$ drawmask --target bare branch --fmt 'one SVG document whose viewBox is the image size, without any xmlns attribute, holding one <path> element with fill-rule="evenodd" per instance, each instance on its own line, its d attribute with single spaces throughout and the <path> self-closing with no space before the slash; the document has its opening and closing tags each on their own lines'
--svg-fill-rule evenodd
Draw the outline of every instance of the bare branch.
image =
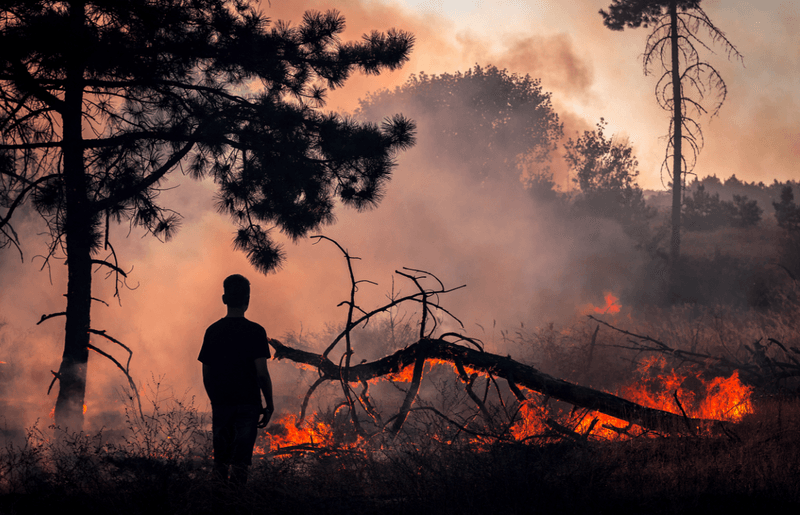
<svg viewBox="0 0 800 515">
<path fill-rule="evenodd" d="M 92 264 L 96 264 L 107 267 L 111 269 L 118 274 L 123 276 L 127 278 L 127 273 L 123 270 L 117 266 L 106 261 L 102 260 L 92 259 L 91 262 Z"/>
<path fill-rule="evenodd" d="M 119 363 L 114 357 L 89 343 L 88 348 L 107 358 L 119 369 L 124 373 L 135 396 L 138 404 L 139 413 L 141 418 L 144 419 L 144 416 L 140 397 L 135 383 L 128 370 Z M 130 362 L 130 357 L 128 363 Z"/>
<path fill-rule="evenodd" d="M 133 352 L 130 348 L 125 345 L 118 340 L 106 334 L 106 330 L 96 330 L 90 328 L 88 332 L 101 336 L 114 343 L 121 347 L 128 352 L 128 358 L 125 370 L 128 371 Z"/>
<path fill-rule="evenodd" d="M 54 313 L 45 315 L 43 314 L 40 319 L 35 325 L 39 325 L 43 322 L 49 319 L 60 316 L 66 316 L 67 312 L 57 312 L 59 313 Z"/>
<path fill-rule="evenodd" d="M 418 393 L 422 377 L 424 365 L 426 358 L 423 352 L 419 354 L 415 361 L 411 384 L 408 390 L 403 403 L 396 417 L 391 430 L 392 434 L 397 435 L 406 419 L 412 404 Z"/>
</svg>

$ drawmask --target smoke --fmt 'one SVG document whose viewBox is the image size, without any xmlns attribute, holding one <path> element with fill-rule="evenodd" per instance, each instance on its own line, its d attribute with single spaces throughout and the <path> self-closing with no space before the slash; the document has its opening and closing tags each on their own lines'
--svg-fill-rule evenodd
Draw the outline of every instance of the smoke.
<svg viewBox="0 0 800 515">
<path fill-rule="evenodd" d="M 465 332 L 485 340 L 490 350 L 505 352 L 500 331 L 573 317 L 586 302 L 601 305 L 604 291 L 613 291 L 625 301 L 624 291 L 636 289 L 642 265 L 630 239 L 612 221 L 566 218 L 559 211 L 534 201 L 518 181 L 467 181 L 454 162 L 442 161 L 433 166 L 426 153 L 437 141 L 425 132 L 431 121 L 419 115 L 420 144 L 403 156 L 380 206 L 364 213 L 339 208 L 337 224 L 321 230 L 361 259 L 354 262 L 356 277 L 379 283 L 359 285 L 358 300 L 365 309 L 385 303 L 391 290 L 409 293 L 414 287 L 392 273 L 405 267 L 431 271 L 448 287 L 467 286 L 439 300 L 466 325 Z M 226 313 L 221 300 L 223 278 L 237 272 L 251 279 L 253 293 L 248 317 L 264 325 L 270 336 L 280 338 L 288 332 L 324 332 L 326 325 L 343 323 L 350 285 L 344 258 L 332 244 L 303 239 L 294 244 L 282 237 L 289 260 L 279 273 L 260 277 L 241 254 L 232 250 L 233 226 L 212 210 L 213 184 L 194 182 L 175 173 L 161 202 L 184 215 L 184 225 L 172 242 L 162 243 L 127 227 L 115 227 L 110 238 L 129 277 L 115 299 L 114 280 L 101 271 L 95 274 L 94 295 L 110 305 L 95 304 L 92 324 L 135 350 L 130 371 L 139 384 L 152 378 L 173 387 L 175 396 L 196 395 L 201 406 L 205 401 L 197 356 L 205 328 Z M 595 6 L 576 11 L 570 22 L 579 30 L 531 28 L 530 33 L 477 35 L 436 14 L 416 14 L 396 4 L 350 0 L 336 3 L 347 21 L 346 41 L 374 30 L 402 29 L 415 33 L 416 45 L 409 63 L 400 70 L 378 76 L 353 75 L 342 89 L 329 92 L 327 109 L 353 111 L 366 93 L 403 84 L 410 73 L 439 74 L 490 64 L 541 79 L 544 89 L 553 93 L 554 108 L 564 125 L 565 138 L 593 127 L 601 115 L 611 121 L 610 132 L 628 131 L 637 147 L 644 187 L 657 187 L 668 118 L 656 105 L 652 92 L 654 78 L 642 76 L 640 56 L 646 35 L 645 30 L 613 33 L 602 27 Z M 66 276 L 63 261 L 54 260 L 40 273 L 42 261 L 31 256 L 46 254 L 44 228 L 34 216 L 17 217 L 16 229 L 22 236 L 27 259 L 22 264 L 12 248 L 0 253 L 0 355 L 0 407 L 8 425 L 22 425 L 46 417 L 56 398 L 44 394 L 61 359 L 64 320 L 58 317 L 35 326 L 42 314 L 63 311 Z M 731 94 L 718 119 L 706 127 L 707 144 L 697 170 L 724 177 L 735 171 L 740 179 L 781 177 L 795 168 L 800 128 L 792 118 L 798 102 L 793 94 L 770 96 L 747 90 L 745 71 L 722 64 Z M 104 410 L 119 411 L 119 390 L 127 382 L 114 365 L 95 353 L 90 357 L 87 400 L 89 425 L 102 425 Z M 280 410 L 297 410 L 297 374 L 292 366 L 271 362 Z M 313 0 L 298 3 L 276 0 L 262 3 L 262 11 L 273 20 L 299 20 L 305 9 L 327 10 L 329 3 Z M 549 167 L 562 190 L 571 184 L 558 148 Z M 125 363 L 125 350 L 98 337 L 92 341 Z M 742 41 L 742 33 L 725 17 L 718 22 L 735 42 Z M 796 77 L 797 54 L 785 66 L 783 79 Z M 748 71 L 761 69 L 758 52 L 748 59 Z M 764 40 L 760 47 L 777 55 L 779 43 Z M 711 5 L 707 9 L 713 20 L 718 14 Z M 444 316 L 448 328 L 459 327 Z M 480 140 L 466 143 L 480 149 Z"/>
<path fill-rule="evenodd" d="M 593 82 L 592 66 L 577 54 L 570 36 L 561 32 L 550 36 L 539 35 L 527 36 L 511 36 L 503 40 L 501 50 L 490 51 L 474 33 L 460 33 L 456 39 L 462 45 L 462 50 L 476 62 L 492 64 L 519 73 L 533 73 L 551 90 L 557 91 L 560 95 L 585 97 L 590 95 L 590 87 Z"/>
<path fill-rule="evenodd" d="M 500 329 L 573 312 L 578 301 L 600 301 L 603 285 L 592 284 L 591 299 L 581 275 L 570 272 L 585 267 L 605 268 L 603 259 L 586 250 L 591 240 L 626 251 L 628 244 L 618 229 L 593 220 L 567 227 L 546 209 L 535 206 L 518 180 L 482 183 L 466 181 L 452 163 L 443 162 L 431 169 L 426 153 L 430 145 L 423 143 L 403 157 L 380 207 L 365 213 L 339 209 L 337 224 L 322 230 L 361 260 L 354 262 L 356 276 L 379 284 L 361 284 L 358 300 L 366 310 L 386 302 L 390 291 L 408 293 L 414 286 L 392 273 L 405 267 L 431 271 L 449 288 L 465 284 L 466 288 L 445 296 L 440 302 L 465 323 L 466 332 L 485 339 L 489 344 L 500 341 Z M 243 255 L 232 250 L 233 227 L 211 209 L 214 185 L 173 175 L 159 201 L 184 215 L 184 225 L 172 242 L 163 243 L 128 227 L 112 227 L 111 238 L 123 269 L 131 271 L 116 299 L 114 279 L 101 270 L 95 274 L 94 296 L 109 304 L 95 303 L 91 327 L 105 331 L 134 350 L 130 372 L 139 384 L 151 382 L 172 386 L 174 396 L 197 395 L 201 405 L 205 400 L 197 357 L 205 328 L 226 313 L 221 302 L 222 280 L 231 273 L 243 273 L 251 280 L 253 293 L 248 317 L 263 324 L 272 338 L 291 332 L 320 332 L 329 324 L 342 324 L 346 310 L 338 304 L 348 297 L 350 285 L 344 258 L 332 244 L 305 239 L 293 244 L 283 238 L 288 257 L 286 268 L 265 278 L 252 270 Z M 8 420 L 10 424 L 27 424 L 46 415 L 56 398 L 43 395 L 54 371 L 59 367 L 64 323 L 59 317 L 35 327 L 41 314 L 63 311 L 66 280 L 64 262 L 52 261 L 50 272 L 38 272 L 29 260 L 22 264 L 8 251 L 2 253 L 3 326 L 0 353 L 18 372 L 2 383 L 4 404 L 26 406 L 24 420 Z M 414 32 L 418 43 L 412 61 L 401 71 L 376 77 L 353 76 L 342 89 L 330 93 L 328 107 L 352 109 L 368 91 L 402 84 L 410 72 L 432 65 L 435 72 L 467 68 L 449 61 L 455 52 L 463 63 L 480 58 L 475 41 L 447 39 L 440 23 L 420 19 L 402 10 L 373 3 L 345 2 L 339 6 L 348 22 L 347 40 L 373 29 L 386 30 L 392 26 Z M 591 78 L 590 68 L 573 54 L 568 37 L 512 40 L 507 64 L 497 55 L 501 67 L 538 56 L 526 70 L 536 74 L 536 66 L 561 87 L 585 95 Z M 124 403 L 125 377 L 111 362 L 93 352 L 90 358 L 87 391 L 87 426 L 107 424 Z M 286 411 L 296 409 L 296 372 L 291 366 L 272 365 L 279 403 Z M 43 253 L 43 226 L 33 216 L 18 226 L 28 255 Z M 304 6 L 274 1 L 265 11 L 273 19 L 292 19 L 305 9 L 322 7 L 313 1 Z M 92 342 L 126 363 L 127 352 L 101 337 L 93 337 Z M 567 112 L 561 116 L 576 128 L 589 126 Z M 426 119 L 419 118 L 420 138 L 425 138 Z M 445 327 L 460 329 L 453 320 L 444 320 Z M 547 50 L 537 53 L 537 43 Z M 610 231 L 611 238 L 598 235 Z"/>
</svg>

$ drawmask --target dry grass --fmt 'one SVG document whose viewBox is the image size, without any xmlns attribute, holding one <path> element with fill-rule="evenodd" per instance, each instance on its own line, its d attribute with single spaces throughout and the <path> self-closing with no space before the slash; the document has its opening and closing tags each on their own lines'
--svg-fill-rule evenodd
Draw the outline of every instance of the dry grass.
<svg viewBox="0 0 800 515">
<path fill-rule="evenodd" d="M 31 429 L 20 445 L 7 444 L 0 452 L 0 514 L 42 513 L 57 510 L 128 514 L 187 513 L 367 513 L 398 514 L 442 513 L 447 514 L 570 512 L 589 510 L 594 513 L 716 513 L 749 507 L 781 511 L 800 508 L 800 401 L 779 397 L 761 398 L 755 412 L 736 425 L 728 424 L 720 437 L 644 437 L 621 441 L 564 441 L 542 445 L 501 442 L 479 448 L 465 441 L 450 446 L 435 440 L 407 436 L 354 450 L 299 452 L 278 457 L 262 456 L 255 460 L 249 485 L 238 490 L 211 481 L 209 456 L 197 458 L 192 438 L 183 438 L 185 448 L 148 456 L 140 442 L 132 445 L 132 437 L 112 443 L 103 435 L 67 435 L 52 429 Z M 183 420 L 192 408 L 183 406 L 161 415 Z"/>
<path fill-rule="evenodd" d="M 70 435 L 51 428 L 32 427 L 22 439 L 0 448 L 0 514 L 45 513 L 53 510 L 127 514 L 192 513 L 305 513 L 458 514 L 564 512 L 671 514 L 731 512 L 757 508 L 761 511 L 796 513 L 800 505 L 800 407 L 796 387 L 785 383 L 775 390 L 757 392 L 755 412 L 737 424 L 727 423 L 719 436 L 647 436 L 624 440 L 533 438 L 524 443 L 484 439 L 480 443 L 427 412 L 412 412 L 405 431 L 396 439 L 380 436 L 354 449 L 319 449 L 256 457 L 248 486 L 237 490 L 210 480 L 211 454 L 207 422 L 190 400 L 161 398 L 157 384 L 148 391 L 150 402 L 143 419 L 129 412 L 127 427 L 115 434 Z M 628 330 L 657 338 L 674 347 L 747 359 L 744 345 L 769 336 L 798 347 L 798 311 L 788 304 L 784 310 L 768 311 L 686 307 L 618 314 L 612 321 Z M 519 355 L 547 372 L 587 384 L 610 388 L 629 379 L 641 355 L 613 347 L 626 343 L 627 337 L 603 327 L 598 333 L 590 365 L 587 351 L 597 323 L 581 320 L 567 328 L 551 326 L 513 335 Z M 441 410 L 456 410 L 465 397 L 440 373 L 427 376 L 437 397 L 425 401 Z M 327 418 L 338 435 L 352 435 L 336 425 L 348 420 L 331 413 Z"/>
</svg>

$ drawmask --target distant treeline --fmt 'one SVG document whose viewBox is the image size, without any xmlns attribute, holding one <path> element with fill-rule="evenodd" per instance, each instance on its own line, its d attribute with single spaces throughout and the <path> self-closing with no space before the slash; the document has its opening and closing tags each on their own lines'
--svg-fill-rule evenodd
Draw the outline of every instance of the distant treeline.
<svg viewBox="0 0 800 515">
<path fill-rule="evenodd" d="M 684 229 L 688 231 L 713 230 L 725 226 L 744 227 L 758 225 L 764 218 L 773 218 L 784 228 L 793 229 L 800 226 L 800 209 L 794 201 L 794 194 L 800 190 L 800 183 L 793 181 L 782 182 L 775 180 L 770 184 L 742 181 L 734 175 L 722 181 L 715 175 L 707 176 L 701 179 L 695 178 L 686 188 L 682 212 Z M 661 212 L 668 212 L 671 207 L 671 192 L 661 191 L 645 190 L 644 194 L 647 204 Z"/>
</svg>

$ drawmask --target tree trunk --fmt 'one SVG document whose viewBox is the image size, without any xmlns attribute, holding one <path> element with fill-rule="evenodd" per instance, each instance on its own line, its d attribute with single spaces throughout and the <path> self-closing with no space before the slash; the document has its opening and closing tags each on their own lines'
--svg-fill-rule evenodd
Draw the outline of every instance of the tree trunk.
<svg viewBox="0 0 800 515">
<path fill-rule="evenodd" d="M 59 371 L 59 390 L 54 413 L 55 422 L 60 426 L 78 431 L 82 430 L 87 371 L 91 300 L 91 254 L 93 235 L 93 215 L 87 194 L 87 181 L 83 158 L 82 123 L 82 101 L 84 64 L 80 61 L 84 16 L 84 2 L 73 2 L 70 8 L 71 28 L 76 40 L 70 43 L 72 50 L 67 59 L 67 70 L 62 117 L 63 137 L 63 169 L 66 199 L 64 226 L 68 272 L 67 301 L 64 350 Z"/>
<path fill-rule="evenodd" d="M 454 364 L 460 362 L 464 367 L 505 379 L 512 389 L 521 386 L 580 407 L 592 410 L 654 430 L 666 433 L 685 433 L 690 426 L 692 431 L 700 427 L 711 427 L 712 421 L 685 418 L 679 415 L 643 406 L 611 394 L 557 379 L 530 366 L 518 362 L 509 357 L 476 350 L 439 339 L 424 339 L 377 361 L 360 364 L 350 368 L 350 380 L 354 382 L 367 381 L 371 379 L 398 372 L 408 366 L 415 365 L 415 378 L 417 372 L 416 367 L 422 361 L 429 359 L 440 359 Z M 317 367 L 322 379 L 334 381 L 342 380 L 342 368 L 321 355 L 288 347 L 271 338 L 270 343 L 275 350 L 275 359 L 285 359 Z M 401 414 L 407 408 L 404 403 Z"/>
<path fill-rule="evenodd" d="M 672 74 L 673 117 L 673 153 L 672 178 L 672 213 L 671 222 L 672 228 L 671 232 L 669 274 L 671 302 L 675 300 L 677 289 L 677 266 L 680 254 L 682 190 L 682 100 L 678 29 L 677 1 L 673 0 L 670 4 L 669 10 L 670 16 L 670 31 Z"/>
</svg>

